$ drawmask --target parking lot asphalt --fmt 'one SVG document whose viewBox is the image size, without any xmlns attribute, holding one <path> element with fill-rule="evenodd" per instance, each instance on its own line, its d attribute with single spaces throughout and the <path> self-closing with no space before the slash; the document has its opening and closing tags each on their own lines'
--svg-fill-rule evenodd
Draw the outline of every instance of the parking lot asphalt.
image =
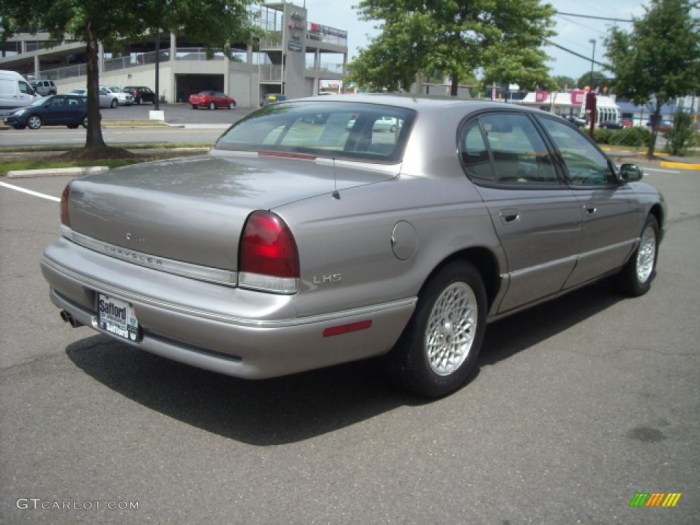
<svg viewBox="0 0 700 525">
<path fill-rule="evenodd" d="M 198 370 L 144 353 L 84 328 L 72 329 L 60 320 L 38 267 L 42 249 L 58 235 L 58 198 L 69 177 L 0 180 L 0 486 L 0 523 L 224 523 L 305 524 L 317 523 L 498 524 L 696 524 L 700 522 L 700 365 L 697 311 L 700 289 L 696 260 L 700 259 L 700 172 L 669 170 L 651 165 L 646 180 L 663 191 L 669 206 L 669 230 L 661 247 L 658 274 L 650 293 L 638 299 L 623 298 L 603 282 L 489 326 L 476 378 L 453 396 L 427 403 L 390 388 L 372 360 L 263 382 L 249 382 Z M 674 508 L 631 508 L 636 493 L 681 493 Z"/>
<path fill-rule="evenodd" d="M 164 121 L 170 125 L 229 125 L 234 121 L 240 119 L 258 108 L 254 107 L 250 108 L 222 109 L 211 110 L 205 109 L 193 109 L 187 104 L 174 104 L 166 103 L 159 106 L 164 115 Z M 154 105 L 148 104 L 124 106 L 112 109 L 101 109 L 102 119 L 107 125 L 109 121 L 120 120 L 145 121 L 150 120 L 151 112 L 156 110 Z"/>
</svg>

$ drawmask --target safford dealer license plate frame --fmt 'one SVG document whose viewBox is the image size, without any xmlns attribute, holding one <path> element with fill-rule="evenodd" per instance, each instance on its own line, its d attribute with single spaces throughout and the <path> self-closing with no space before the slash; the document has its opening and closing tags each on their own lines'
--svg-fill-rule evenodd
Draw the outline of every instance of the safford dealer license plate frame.
<svg viewBox="0 0 700 525">
<path fill-rule="evenodd" d="M 97 296 L 97 318 L 99 328 L 119 338 L 132 342 L 139 342 L 141 338 L 141 332 L 140 328 L 133 305 L 125 301 L 111 297 L 105 294 L 99 293 Z"/>
</svg>

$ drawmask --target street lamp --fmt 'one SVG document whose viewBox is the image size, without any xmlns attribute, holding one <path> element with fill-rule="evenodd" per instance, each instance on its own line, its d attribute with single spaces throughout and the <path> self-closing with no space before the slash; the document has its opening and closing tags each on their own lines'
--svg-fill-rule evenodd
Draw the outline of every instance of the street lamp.
<svg viewBox="0 0 700 525">
<path fill-rule="evenodd" d="M 593 47 L 592 50 L 591 64 L 590 79 L 589 83 L 590 85 L 590 90 L 593 91 L 593 79 L 594 65 L 595 53 L 596 39 L 591 38 L 590 40 L 589 38 L 589 43 L 591 43 Z"/>
<path fill-rule="evenodd" d="M 593 90 L 593 77 L 595 54 L 595 50 L 596 40 L 592 38 L 588 40 L 593 46 L 591 61 L 590 82 L 589 90 L 587 95 L 586 104 L 587 112 L 590 112 L 590 128 L 589 133 L 591 138 L 594 138 L 594 131 L 596 120 L 596 96 Z"/>
</svg>

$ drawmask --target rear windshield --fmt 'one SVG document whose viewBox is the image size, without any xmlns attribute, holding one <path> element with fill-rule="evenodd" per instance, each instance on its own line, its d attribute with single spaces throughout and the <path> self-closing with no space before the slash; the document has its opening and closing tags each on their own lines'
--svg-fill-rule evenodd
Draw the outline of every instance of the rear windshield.
<svg viewBox="0 0 700 525">
<path fill-rule="evenodd" d="M 289 102 L 267 106 L 236 123 L 217 141 L 215 148 L 222 150 L 288 152 L 307 154 L 326 157 L 343 158 L 374 162 L 396 163 L 400 161 L 415 115 L 414 111 L 402 108 L 372 104 L 337 102 Z"/>
</svg>

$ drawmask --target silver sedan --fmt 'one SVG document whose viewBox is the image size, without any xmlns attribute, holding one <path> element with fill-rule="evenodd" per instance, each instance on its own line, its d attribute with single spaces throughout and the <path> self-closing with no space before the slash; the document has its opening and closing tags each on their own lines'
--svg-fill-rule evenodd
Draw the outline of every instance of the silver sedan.
<svg viewBox="0 0 700 525">
<path fill-rule="evenodd" d="M 116 108 L 119 104 L 117 96 L 109 92 L 102 88 L 99 88 L 99 104 L 101 108 Z M 81 95 L 87 97 L 88 90 L 83 88 L 71 90 L 70 93 L 75 94 Z"/>
<path fill-rule="evenodd" d="M 52 300 L 70 325 L 83 325 L 150 352 L 191 365 L 243 378 L 267 378 L 380 355 L 390 375 L 402 386 L 425 397 L 441 397 L 461 387 L 473 376 L 487 323 L 611 275 L 621 291 L 632 296 L 646 294 L 653 279 L 666 216 L 664 201 L 655 188 L 641 182 L 642 172 L 635 164 L 619 168 L 573 125 L 554 115 L 504 104 L 367 95 L 302 99 L 267 106 L 232 125 L 206 156 L 127 167 L 73 181 L 64 190 L 61 205 L 62 236 L 46 248 L 41 262 Z M 394 122 L 394 133 L 385 131 L 377 122 Z"/>
</svg>

